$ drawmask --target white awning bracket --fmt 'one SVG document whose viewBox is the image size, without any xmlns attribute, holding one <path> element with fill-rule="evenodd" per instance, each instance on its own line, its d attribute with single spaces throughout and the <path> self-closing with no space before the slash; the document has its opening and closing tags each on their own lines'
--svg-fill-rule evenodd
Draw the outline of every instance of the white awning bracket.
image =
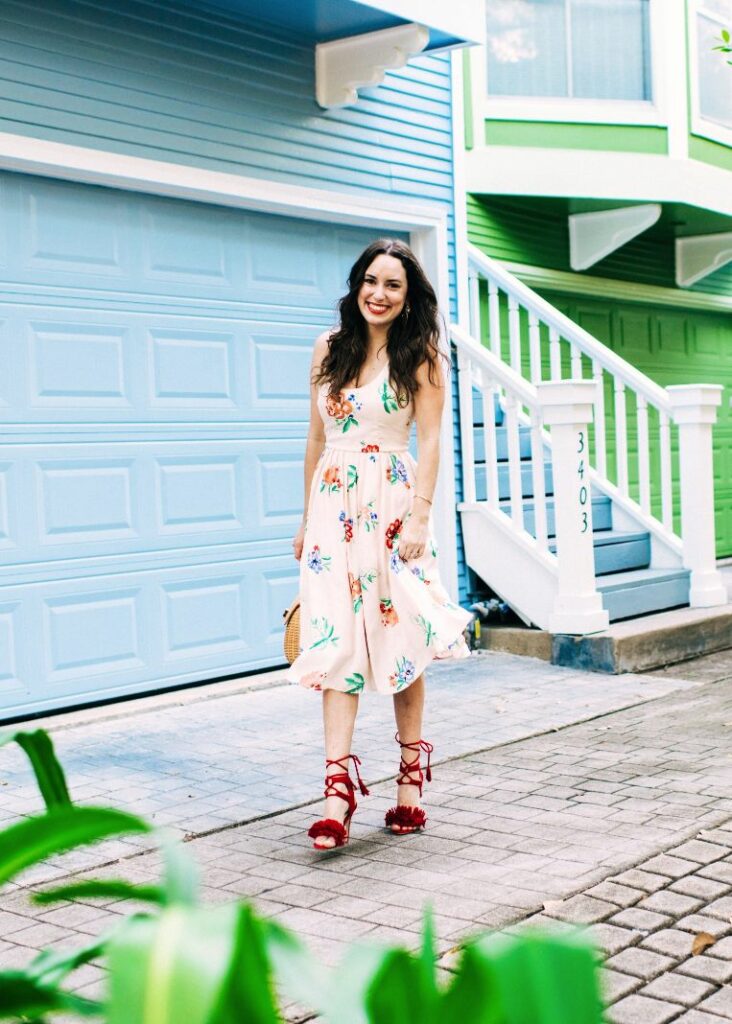
<svg viewBox="0 0 732 1024">
<path fill-rule="evenodd" d="M 687 288 L 732 261 L 732 232 L 724 232 L 676 239 L 675 246 L 676 282 L 678 287 Z"/>
<path fill-rule="evenodd" d="M 422 52 L 429 43 L 429 30 L 421 25 L 411 23 L 378 31 L 317 44 L 315 57 L 316 79 L 316 100 L 322 108 L 342 107 L 356 103 L 358 99 L 358 88 L 378 85 L 383 81 L 386 71 L 404 67 L 410 58 Z"/>
<path fill-rule="evenodd" d="M 592 266 L 633 239 L 657 222 L 662 212 L 661 204 L 651 203 L 592 212 L 569 215 L 570 263 L 573 270 L 583 270 Z"/>
</svg>

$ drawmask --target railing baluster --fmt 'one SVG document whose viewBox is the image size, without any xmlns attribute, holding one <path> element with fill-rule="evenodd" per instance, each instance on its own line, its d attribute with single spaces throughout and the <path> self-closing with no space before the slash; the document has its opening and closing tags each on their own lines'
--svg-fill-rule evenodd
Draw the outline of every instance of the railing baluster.
<svg viewBox="0 0 732 1024">
<path fill-rule="evenodd" d="M 508 298 L 509 322 L 510 360 L 510 364 L 513 370 L 522 376 L 521 345 L 519 309 L 517 301 L 511 294 Z"/>
<path fill-rule="evenodd" d="M 615 428 L 616 450 L 617 485 L 623 495 L 628 496 L 628 470 L 626 405 L 625 386 L 616 376 L 614 380 L 615 392 Z"/>
<path fill-rule="evenodd" d="M 476 489 L 473 433 L 474 429 L 472 391 L 472 365 L 470 359 L 458 348 L 458 386 L 463 475 L 463 490 L 465 502 L 472 503 L 476 501 Z"/>
<path fill-rule="evenodd" d="M 550 380 L 557 381 L 562 379 L 561 364 L 560 335 L 556 329 L 550 328 L 549 334 L 550 348 Z"/>
<path fill-rule="evenodd" d="M 593 376 L 597 385 L 595 399 L 594 414 L 595 468 L 601 476 L 606 477 L 607 473 L 605 405 L 604 386 L 604 376 L 602 367 L 597 360 L 593 360 Z"/>
<path fill-rule="evenodd" d="M 545 483 L 544 446 L 542 427 L 542 418 L 539 411 L 533 411 L 531 418 L 531 448 L 532 470 L 535 535 L 538 545 L 545 550 L 548 546 Z"/>
<path fill-rule="evenodd" d="M 469 311 L 470 333 L 474 338 L 482 343 L 483 339 L 482 334 L 480 308 L 480 280 L 478 276 L 474 271 L 469 274 Z"/>
<path fill-rule="evenodd" d="M 651 503 L 650 498 L 650 468 L 648 422 L 648 411 L 647 402 L 643 396 L 636 395 L 637 411 L 639 493 L 641 508 L 646 514 L 650 514 Z"/>
<path fill-rule="evenodd" d="M 499 505 L 498 465 L 495 414 L 495 402 L 496 390 L 487 378 L 487 374 L 483 370 L 483 384 L 482 388 L 483 408 L 483 422 L 487 499 L 490 506 L 498 511 Z"/>
<path fill-rule="evenodd" d="M 530 367 L 532 384 L 541 383 L 542 377 L 540 336 L 540 330 L 538 318 L 534 313 L 529 313 L 529 320 Z"/>
<path fill-rule="evenodd" d="M 661 493 L 662 523 L 666 529 L 673 531 L 673 513 L 672 490 L 671 457 L 670 426 L 668 413 L 660 410 L 659 418 L 660 459 L 661 475 Z"/>
<path fill-rule="evenodd" d="M 500 308 L 499 292 L 497 286 L 494 282 L 489 281 L 489 318 L 490 344 L 491 350 L 499 359 L 502 358 L 501 345 Z"/>
<path fill-rule="evenodd" d="M 524 525 L 523 510 L 523 500 L 522 471 L 520 455 L 520 444 L 517 399 L 508 392 L 505 397 L 505 421 L 507 433 L 509 485 L 512 522 L 517 530 L 522 530 Z"/>
<path fill-rule="evenodd" d="M 571 370 L 571 375 L 572 379 L 582 379 L 583 375 L 582 360 L 581 354 L 576 345 L 573 342 L 570 346 Z"/>
</svg>

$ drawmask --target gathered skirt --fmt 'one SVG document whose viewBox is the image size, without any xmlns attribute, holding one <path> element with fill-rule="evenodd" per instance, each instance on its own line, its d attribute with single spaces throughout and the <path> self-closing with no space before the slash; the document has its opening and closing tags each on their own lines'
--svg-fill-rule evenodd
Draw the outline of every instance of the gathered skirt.
<svg viewBox="0 0 732 1024">
<path fill-rule="evenodd" d="M 300 654 L 288 671 L 288 678 L 316 691 L 331 688 L 354 694 L 367 690 L 393 694 L 410 685 L 434 658 L 466 658 L 470 653 L 463 634 L 472 616 L 451 600 L 440 580 L 431 515 L 427 545 L 421 558 L 405 561 L 399 555 L 399 536 L 412 507 L 417 466 L 409 451 L 380 452 L 374 444 L 357 451 L 326 446 L 314 474 L 306 516 L 303 552 L 300 565 Z"/>
</svg>

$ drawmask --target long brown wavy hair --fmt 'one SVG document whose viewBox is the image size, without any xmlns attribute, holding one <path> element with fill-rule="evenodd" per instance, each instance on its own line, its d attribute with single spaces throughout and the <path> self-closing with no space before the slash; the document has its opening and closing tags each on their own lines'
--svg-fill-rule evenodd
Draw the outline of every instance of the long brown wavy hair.
<svg viewBox="0 0 732 1024">
<path fill-rule="evenodd" d="M 418 260 L 410 248 L 402 241 L 384 238 L 373 242 L 365 248 L 352 267 L 348 277 L 348 291 L 338 302 L 340 323 L 328 340 L 328 350 L 313 381 L 316 385 L 326 382 L 329 386 L 329 394 L 335 397 L 351 381 L 357 379 L 368 352 L 368 326 L 358 306 L 358 295 L 367 270 L 377 256 L 384 254 L 397 258 L 404 266 L 407 282 L 407 294 L 403 311 L 390 325 L 387 335 L 387 354 L 391 378 L 401 405 L 406 405 L 419 389 L 416 372 L 423 362 L 428 361 L 428 378 L 433 385 L 438 382 L 432 377 L 441 355 L 449 369 L 449 362 L 439 348 L 439 330 L 440 316 L 435 292 Z"/>
</svg>

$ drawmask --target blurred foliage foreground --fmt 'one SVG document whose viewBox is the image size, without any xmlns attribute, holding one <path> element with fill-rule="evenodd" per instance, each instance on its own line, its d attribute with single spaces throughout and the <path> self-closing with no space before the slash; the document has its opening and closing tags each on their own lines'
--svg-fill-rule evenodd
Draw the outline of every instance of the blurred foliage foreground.
<svg viewBox="0 0 732 1024">
<path fill-rule="evenodd" d="M 247 903 L 207 906 L 197 902 L 197 868 L 184 847 L 140 818 L 111 808 L 74 805 L 48 733 L 41 731 L 0 733 L 0 746 L 16 741 L 30 760 L 46 809 L 0 832 L 0 885 L 47 857 L 108 838 L 149 833 L 160 845 L 164 863 L 160 885 L 135 885 L 122 880 L 81 880 L 32 895 L 36 903 L 48 904 L 66 900 L 129 899 L 148 909 L 129 915 L 107 933 L 77 951 L 45 949 L 22 970 L 0 971 L 0 1019 L 45 1024 L 58 1012 L 69 1018 L 100 1018 L 108 1024 L 275 1024 L 282 1020 L 278 999 L 289 999 L 319 1015 L 326 1024 L 599 1024 L 602 1015 L 593 950 L 577 936 L 482 936 L 466 944 L 448 986 L 439 984 L 431 916 L 426 914 L 421 951 L 362 943 L 352 945 L 338 969 L 324 968 L 292 932 L 257 916 Z M 107 984 L 102 1002 L 84 998 L 67 988 L 75 970 L 92 960 L 104 967 Z"/>
</svg>

